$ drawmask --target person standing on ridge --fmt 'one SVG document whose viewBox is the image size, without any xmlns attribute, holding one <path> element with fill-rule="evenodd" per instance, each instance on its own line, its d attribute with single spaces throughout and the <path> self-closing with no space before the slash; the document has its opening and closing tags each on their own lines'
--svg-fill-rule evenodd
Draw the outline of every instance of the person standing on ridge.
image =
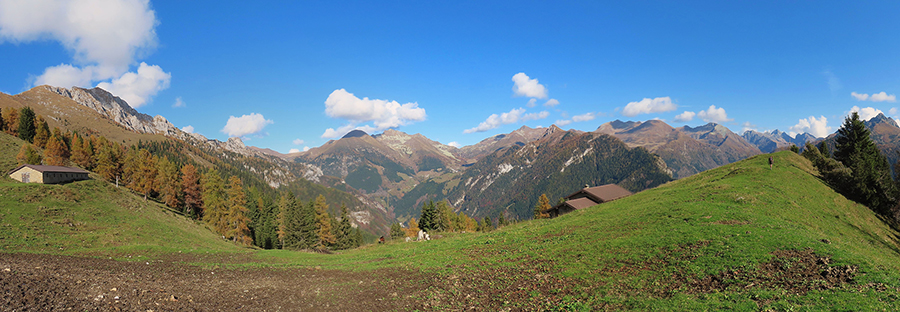
<svg viewBox="0 0 900 312">
<path fill-rule="evenodd" d="M 770 170 L 774 169 L 773 168 L 773 165 L 774 161 L 772 156 L 770 156 L 768 160 L 770 166 Z"/>
</svg>

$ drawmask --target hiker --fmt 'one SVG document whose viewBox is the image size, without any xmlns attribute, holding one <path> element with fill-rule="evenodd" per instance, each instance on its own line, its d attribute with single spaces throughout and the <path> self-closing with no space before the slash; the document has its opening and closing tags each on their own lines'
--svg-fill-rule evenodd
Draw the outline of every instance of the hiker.
<svg viewBox="0 0 900 312">
<path fill-rule="evenodd" d="M 773 165 L 774 161 L 772 156 L 770 156 L 768 160 L 770 166 L 770 170 L 774 169 L 773 168 Z"/>
</svg>

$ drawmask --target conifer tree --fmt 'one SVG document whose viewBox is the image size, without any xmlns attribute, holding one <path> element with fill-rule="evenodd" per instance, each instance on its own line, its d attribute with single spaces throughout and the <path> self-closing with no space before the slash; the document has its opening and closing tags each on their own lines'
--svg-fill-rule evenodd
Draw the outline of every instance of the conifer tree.
<svg viewBox="0 0 900 312">
<path fill-rule="evenodd" d="M 203 175 L 202 184 L 202 198 L 204 214 L 202 219 L 219 234 L 224 235 L 227 230 L 227 221 L 225 220 L 226 208 L 226 198 L 224 182 L 219 174 L 217 170 L 213 169 Z"/>
<path fill-rule="evenodd" d="M 277 223 L 277 235 L 281 248 L 285 248 L 285 239 L 287 232 L 287 218 L 291 204 L 290 200 L 294 197 L 293 193 L 290 192 L 286 193 L 282 193 L 279 198 L 277 208 L 278 206 Z"/>
<path fill-rule="evenodd" d="M 319 249 L 328 248 L 336 243 L 336 239 L 332 231 L 331 218 L 327 211 L 328 206 L 325 198 L 322 194 L 316 198 L 315 203 L 316 218 L 317 228 L 316 233 L 318 237 L 318 243 L 314 246 Z"/>
<path fill-rule="evenodd" d="M 196 218 L 200 218 L 202 214 L 202 208 L 200 176 L 193 164 L 187 164 L 181 168 L 181 189 L 184 195 L 184 207 L 186 211 L 185 213 L 193 216 Z"/>
<path fill-rule="evenodd" d="M 48 140 L 43 154 L 44 162 L 45 164 L 53 166 L 66 166 L 68 162 L 69 150 L 64 141 L 60 137 L 53 135 L 51 135 Z"/>
<path fill-rule="evenodd" d="M 352 248 L 356 248 L 362 246 L 364 243 L 363 235 L 360 229 L 358 227 L 354 229 Z"/>
<path fill-rule="evenodd" d="M 11 107 L 3 110 L 3 119 L 6 125 L 5 130 L 8 134 L 12 135 L 17 136 L 18 125 L 19 119 L 19 111 L 16 109 Z"/>
<path fill-rule="evenodd" d="M 170 161 L 167 157 L 164 156 L 159 158 L 157 165 L 158 169 L 157 168 L 156 184 L 159 190 L 159 195 L 164 204 L 172 208 L 176 208 L 180 207 L 179 199 L 181 188 L 181 184 L 179 180 L 179 172 L 175 164 Z"/>
<path fill-rule="evenodd" d="M 112 182 L 116 181 L 121 175 L 121 169 L 122 165 L 121 160 L 121 149 L 117 143 L 107 141 L 103 136 L 98 139 L 98 150 L 95 154 L 95 172 L 102 176 L 105 180 Z"/>
<path fill-rule="evenodd" d="M 226 237 L 230 237 L 233 242 L 238 242 L 248 246 L 252 244 L 252 237 L 248 225 L 251 221 L 247 216 L 246 197 L 243 188 L 242 181 L 236 176 L 229 177 L 229 186 L 226 193 L 227 197 L 227 201 L 226 205 L 228 209 L 225 215 L 226 223 Z"/>
<path fill-rule="evenodd" d="M 455 218 L 455 215 L 449 205 L 446 201 L 442 200 L 436 204 L 436 213 L 437 219 L 435 223 L 436 231 L 452 231 L 453 229 L 452 223 Z"/>
<path fill-rule="evenodd" d="M 146 200 L 152 192 L 156 190 L 156 176 L 158 172 L 156 163 L 157 159 L 155 155 L 150 154 L 148 150 L 144 149 L 138 149 L 135 153 L 133 162 L 129 165 L 130 173 L 130 181 L 132 189 L 144 195 L 144 199 Z"/>
<path fill-rule="evenodd" d="M 39 115 L 35 120 L 35 135 L 33 139 L 34 145 L 45 149 L 46 144 L 49 139 L 50 133 L 49 127 L 47 123 L 42 116 Z"/>
<path fill-rule="evenodd" d="M 482 225 L 482 231 L 485 232 L 492 231 L 494 228 L 493 221 L 487 216 L 485 216 L 481 223 Z"/>
<path fill-rule="evenodd" d="M 896 189 L 891 177 L 889 164 L 870 137 L 870 133 L 857 113 L 853 112 L 846 118 L 835 139 L 834 159 L 839 161 L 852 171 L 852 179 L 844 195 L 853 200 L 862 203 L 878 213 L 886 213 L 895 202 L 896 194 Z"/>
<path fill-rule="evenodd" d="M 507 226 L 508 224 L 508 223 L 503 212 L 502 214 L 502 211 L 498 218 L 498 228 L 501 227 Z"/>
<path fill-rule="evenodd" d="M 35 112 L 29 107 L 27 106 L 22 108 L 19 114 L 19 118 L 17 132 L 19 138 L 28 142 L 32 144 L 35 133 Z"/>
<path fill-rule="evenodd" d="M 395 223 L 391 225 L 390 230 L 390 236 L 392 240 L 402 239 L 402 238 L 406 236 L 406 234 L 402 226 L 399 223 Z"/>
<path fill-rule="evenodd" d="M 71 160 L 78 165 L 84 168 L 89 170 L 93 169 L 94 165 L 93 156 L 93 150 L 90 138 L 73 134 L 74 137 L 71 150 Z M 37 132 L 40 133 L 40 130 Z"/>
<path fill-rule="evenodd" d="M 5 131 L 6 129 L 6 124 L 4 118 L 4 110 L 1 106 L 0 108 L 0 131 Z"/>
<path fill-rule="evenodd" d="M 419 227 L 423 230 L 428 232 L 435 229 L 436 209 L 435 205 L 433 201 L 428 202 L 423 204 L 419 222 Z"/>
<path fill-rule="evenodd" d="M 353 230 L 348 209 L 345 204 L 342 203 L 341 208 L 341 219 L 335 232 L 337 241 L 337 247 L 340 249 L 347 249 L 355 247 L 354 244 Z"/>
<path fill-rule="evenodd" d="M 23 143 L 16 157 L 18 165 L 30 164 L 35 165 L 41 165 L 42 161 L 41 153 L 31 144 L 27 143 Z"/>
<path fill-rule="evenodd" d="M 543 193 L 540 197 L 538 202 L 534 209 L 534 219 L 550 218 L 547 212 L 553 206 L 550 206 L 548 197 Z"/>
</svg>

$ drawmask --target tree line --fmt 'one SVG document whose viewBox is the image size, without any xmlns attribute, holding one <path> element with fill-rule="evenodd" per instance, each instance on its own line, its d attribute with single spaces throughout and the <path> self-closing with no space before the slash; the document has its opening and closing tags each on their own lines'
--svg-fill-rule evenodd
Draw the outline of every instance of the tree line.
<svg viewBox="0 0 900 312">
<path fill-rule="evenodd" d="M 399 223 L 392 224 L 390 230 L 390 237 L 394 240 L 402 239 L 407 237 L 416 238 L 420 230 L 431 233 L 436 232 L 486 232 L 511 224 L 501 212 L 497 219 L 496 226 L 492 219 L 486 216 L 481 220 L 473 219 L 462 212 L 456 213 L 446 201 L 442 200 L 436 203 L 433 201 L 424 202 L 421 210 L 420 219 L 410 218 L 405 227 Z"/>
<path fill-rule="evenodd" d="M 0 130 L 24 140 L 16 158 L 19 165 L 25 164 L 62 166 L 75 165 L 95 173 L 110 182 L 130 189 L 148 199 L 156 200 L 196 220 L 204 222 L 214 231 L 225 238 L 244 245 L 254 245 L 265 248 L 320 249 L 346 249 L 363 245 L 362 232 L 351 225 L 348 209 L 342 205 L 340 219 L 331 217 L 327 211 L 328 205 L 322 195 L 304 206 L 292 192 L 279 193 L 267 185 L 263 187 L 256 180 L 248 187 L 244 181 L 249 179 L 230 166 L 202 166 L 182 153 L 177 153 L 178 147 L 167 143 L 145 143 L 129 146 L 110 141 L 98 134 L 82 135 L 76 132 L 64 132 L 55 127 L 51 132 L 46 121 L 28 106 L 21 109 L 7 108 L 0 110 Z M 189 153 L 213 164 L 217 158 L 195 148 Z M 307 220 L 316 220 L 308 225 Z M 220 172 L 219 168 L 225 169 L 225 173 Z"/>
</svg>

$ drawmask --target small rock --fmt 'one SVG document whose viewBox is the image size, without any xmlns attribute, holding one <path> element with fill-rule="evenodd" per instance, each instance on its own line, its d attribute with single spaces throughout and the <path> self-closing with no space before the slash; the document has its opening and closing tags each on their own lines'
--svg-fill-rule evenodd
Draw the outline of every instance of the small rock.
<svg viewBox="0 0 900 312">
<path fill-rule="evenodd" d="M 113 292 L 117 291 L 117 288 L 111 288 L 110 291 Z"/>
<path fill-rule="evenodd" d="M 2 271 L 7 272 L 11 272 L 11 269 L 10 268 L 6 268 Z"/>
<path fill-rule="evenodd" d="M 169 301 L 176 302 L 178 301 L 176 296 L 175 295 L 171 295 L 168 299 Z"/>
</svg>

